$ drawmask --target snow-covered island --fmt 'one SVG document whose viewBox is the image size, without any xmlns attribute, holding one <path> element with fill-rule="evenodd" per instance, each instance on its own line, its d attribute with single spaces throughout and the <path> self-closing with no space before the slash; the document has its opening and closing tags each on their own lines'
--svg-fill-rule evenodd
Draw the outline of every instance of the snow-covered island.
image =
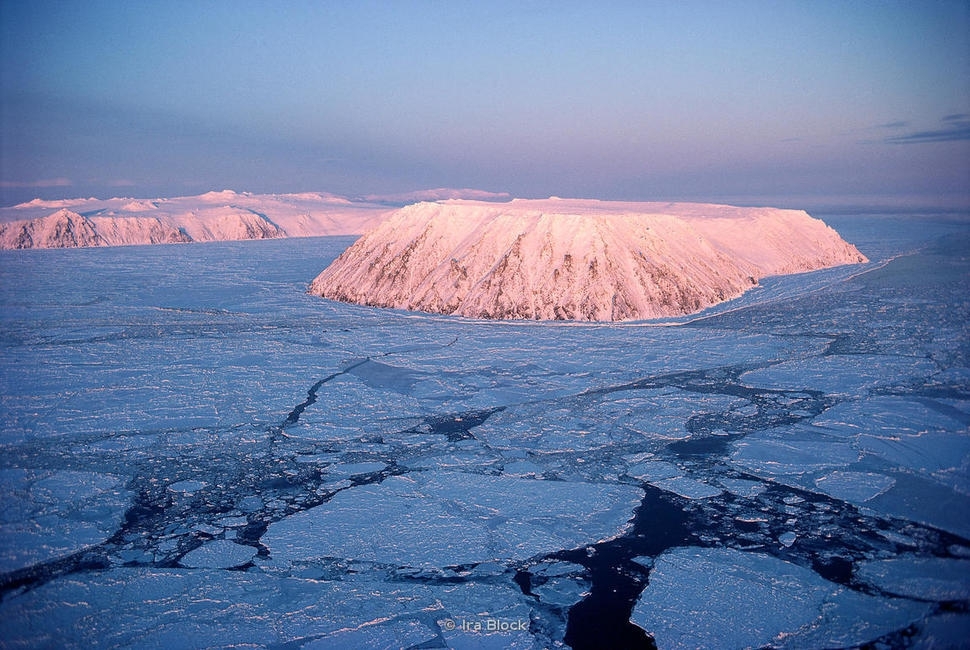
<svg viewBox="0 0 970 650">
<path fill-rule="evenodd" d="M 0 207 L 0 249 L 70 248 L 244 240 L 292 237 L 359 235 L 376 226 L 394 209 L 410 203 L 448 199 L 471 199 L 485 201 L 504 201 L 510 198 L 508 194 L 465 188 L 437 188 L 398 194 L 372 194 L 355 198 L 323 192 L 264 194 L 226 190 L 209 192 L 199 195 L 152 199 L 112 198 L 36 199 L 8 207 Z"/>
<path fill-rule="evenodd" d="M 355 200 L 327 193 L 257 194 L 225 190 L 193 196 L 154 199 L 150 200 L 125 198 L 44 200 L 40 199 L 0 209 L 0 249 L 93 247 L 261 239 L 287 237 L 344 235 L 359 234 L 379 223 L 392 208 L 378 197 Z"/>
<path fill-rule="evenodd" d="M 866 262 L 866 257 L 823 222 L 802 211 L 686 203 L 642 203 L 552 198 L 544 200 L 517 199 L 504 203 L 458 200 L 418 203 L 401 208 L 351 246 L 310 284 L 309 293 L 340 301 L 477 318 L 618 321 L 658 318 L 692 313 L 741 295 L 764 277 Z"/>
</svg>

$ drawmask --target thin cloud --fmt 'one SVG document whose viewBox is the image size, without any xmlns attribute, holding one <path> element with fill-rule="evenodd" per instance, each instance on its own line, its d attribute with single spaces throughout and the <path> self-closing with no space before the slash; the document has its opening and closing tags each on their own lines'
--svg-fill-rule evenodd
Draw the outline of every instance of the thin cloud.
<svg viewBox="0 0 970 650">
<path fill-rule="evenodd" d="M 877 125 L 877 128 L 890 129 L 906 128 L 910 125 L 910 121 L 903 121 L 901 120 Z"/>
<path fill-rule="evenodd" d="M 72 180 L 65 178 L 55 178 L 51 179 L 43 179 L 31 181 L 16 181 L 4 180 L 0 181 L 0 188 L 9 188 L 13 189 L 20 188 L 38 188 L 61 187 L 68 187 L 73 185 Z"/>
<path fill-rule="evenodd" d="M 940 120 L 941 124 L 939 128 L 926 130 L 915 131 L 899 135 L 887 137 L 884 142 L 892 144 L 913 144 L 970 140 L 970 114 L 960 113 L 945 116 Z"/>
<path fill-rule="evenodd" d="M 408 203 L 420 201 L 433 201 L 449 199 L 468 199 L 485 201 L 502 202 L 510 200 L 511 196 L 504 192 L 500 193 L 474 189 L 437 188 L 396 194 L 370 194 L 363 197 L 367 201 L 386 203 Z"/>
</svg>

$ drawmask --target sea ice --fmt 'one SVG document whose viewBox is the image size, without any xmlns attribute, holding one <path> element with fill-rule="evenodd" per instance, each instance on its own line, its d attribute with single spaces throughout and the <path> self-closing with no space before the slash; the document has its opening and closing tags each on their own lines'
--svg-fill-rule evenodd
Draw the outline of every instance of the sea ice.
<svg viewBox="0 0 970 650">
<path fill-rule="evenodd" d="M 868 434 L 876 436 L 892 437 L 902 435 L 917 435 L 931 431 L 937 432 L 942 431 L 947 432 L 966 428 L 961 422 L 945 412 L 947 408 L 933 400 L 924 399 L 919 401 L 883 396 L 877 396 L 858 400 L 849 400 L 836 405 L 816 418 L 813 423 L 834 433 L 848 435 Z"/>
<path fill-rule="evenodd" d="M 67 555 L 102 542 L 112 535 L 123 518 L 131 497 L 124 488 L 124 480 L 117 476 L 84 471 L 50 470 L 2 469 L 0 475 L 0 574 Z"/>
<path fill-rule="evenodd" d="M 386 469 L 387 465 L 382 462 L 362 462 L 358 463 L 342 463 L 328 466 L 325 470 L 328 477 L 338 478 L 345 477 L 349 477 L 379 472 Z"/>
<path fill-rule="evenodd" d="M 970 600 L 970 560 L 932 557 L 897 556 L 897 557 L 861 562 L 855 573 L 856 578 L 873 585 L 890 593 L 915 599 L 937 601 L 963 601 Z"/>
<path fill-rule="evenodd" d="M 654 482 L 666 479 L 671 479 L 681 477 L 685 472 L 675 465 L 666 461 L 654 460 L 646 460 L 646 461 L 633 464 L 627 467 L 625 473 L 631 477 L 643 481 L 650 482 Z"/>
<path fill-rule="evenodd" d="M 928 478 L 906 471 L 896 471 L 891 475 L 896 482 L 889 490 L 872 498 L 865 503 L 866 507 L 888 515 L 926 524 L 961 536 L 970 539 L 970 519 L 965 514 L 970 511 L 970 496 L 959 492 L 933 478 Z"/>
<path fill-rule="evenodd" d="M 782 389 L 800 390 L 811 389 L 834 395 L 856 396 L 879 387 L 905 382 L 907 378 L 921 378 L 932 374 L 938 369 L 931 359 L 924 358 L 882 355 L 832 355 L 780 362 L 766 368 L 749 371 L 741 376 L 742 381 L 749 386 Z"/>
<path fill-rule="evenodd" d="M 639 503 L 643 492 L 633 486 L 574 483 L 471 474 L 462 472 L 431 471 L 391 477 L 378 484 L 365 485 L 340 492 L 327 503 L 296 514 L 271 525 L 261 540 L 276 560 L 301 561 L 325 558 L 338 558 L 376 562 L 389 565 L 443 567 L 497 560 L 526 559 L 542 553 L 593 543 L 621 534 Z"/>
<path fill-rule="evenodd" d="M 862 435 L 858 437 L 858 447 L 867 454 L 871 454 L 887 461 L 898 467 L 907 468 L 925 477 L 933 479 L 965 495 L 970 495 L 970 432 L 957 433 L 958 432 L 928 432 L 917 435 L 880 436 Z"/>
<path fill-rule="evenodd" d="M 778 540 L 783 546 L 788 547 L 792 546 L 797 539 L 798 535 L 791 531 L 787 531 L 778 536 Z"/>
<path fill-rule="evenodd" d="M 722 490 L 704 482 L 689 478 L 685 476 L 676 477 L 652 481 L 651 484 L 664 490 L 669 491 L 688 499 L 701 499 L 716 496 L 722 493 Z"/>
<path fill-rule="evenodd" d="M 476 429 L 476 435 L 490 446 L 502 449 L 513 449 L 528 445 L 531 450 L 545 452 L 594 450 L 616 446 L 635 445 L 661 449 L 672 441 L 689 438 L 691 434 L 684 424 L 692 416 L 709 411 L 716 412 L 741 403 L 739 399 L 722 396 L 699 396 L 686 391 L 664 388 L 635 390 L 626 389 L 599 394 L 579 395 L 554 402 L 532 401 L 510 406 L 492 416 Z"/>
<path fill-rule="evenodd" d="M 718 479 L 718 483 L 731 493 L 739 496 L 751 498 L 763 493 L 767 489 L 764 483 L 745 479 L 738 479 L 723 477 Z"/>
<path fill-rule="evenodd" d="M 797 475 L 850 465 L 859 459 L 860 454 L 850 443 L 809 427 L 793 427 L 782 429 L 773 429 L 750 434 L 734 444 L 731 459 L 733 463 L 754 474 L 769 477 L 788 475 Z"/>
<path fill-rule="evenodd" d="M 186 554 L 179 562 L 182 566 L 190 568 L 207 568 L 211 569 L 236 567 L 244 565 L 251 561 L 257 552 L 255 548 L 238 544 L 229 540 L 214 540 L 205 543 L 198 548 Z"/>
<path fill-rule="evenodd" d="M 896 483 L 893 478 L 882 474 L 867 472 L 841 471 L 837 470 L 816 479 L 815 484 L 821 491 L 835 498 L 851 502 L 859 505 L 889 490 Z"/>
<path fill-rule="evenodd" d="M 179 481 L 168 486 L 174 492 L 188 494 L 195 492 L 205 487 L 207 483 L 203 481 L 188 479 L 187 480 Z"/>
<path fill-rule="evenodd" d="M 909 601 L 879 598 L 857 593 L 823 579 L 813 571 L 767 555 L 724 548 L 680 547 L 666 552 L 654 561 L 647 586 L 636 605 L 631 620 L 651 634 L 661 650 L 675 648 L 822 647 L 842 647 L 858 645 L 922 618 L 930 610 L 926 605 Z"/>
<path fill-rule="evenodd" d="M 14 596 L 5 605 L 17 614 L 0 617 L 0 637 L 26 647 L 88 648 L 92 647 L 141 648 L 258 647 L 290 644 L 318 648 L 384 647 L 400 648 L 410 641 L 435 643 L 435 647 L 536 647 L 528 627 L 533 613 L 528 600 L 517 589 L 499 584 L 455 584 L 433 585 L 398 580 L 388 582 L 351 575 L 332 582 L 244 572 L 197 569 L 117 569 L 89 574 L 84 580 L 58 580 Z"/>
</svg>

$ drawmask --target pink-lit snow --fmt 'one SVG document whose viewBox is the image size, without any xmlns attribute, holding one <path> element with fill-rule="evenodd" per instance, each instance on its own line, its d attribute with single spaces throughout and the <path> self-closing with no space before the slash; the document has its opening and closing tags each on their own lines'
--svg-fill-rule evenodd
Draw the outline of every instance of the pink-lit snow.
<svg viewBox="0 0 970 650">
<path fill-rule="evenodd" d="M 692 313 L 740 295 L 766 276 L 795 273 L 868 261 L 859 251 L 821 221 L 802 211 L 703 204 L 611 202 L 553 199 L 495 203 L 461 200 L 414 204 L 398 210 L 353 245 L 311 283 L 312 294 L 346 302 L 480 318 L 615 321 L 656 318 Z"/>
</svg>

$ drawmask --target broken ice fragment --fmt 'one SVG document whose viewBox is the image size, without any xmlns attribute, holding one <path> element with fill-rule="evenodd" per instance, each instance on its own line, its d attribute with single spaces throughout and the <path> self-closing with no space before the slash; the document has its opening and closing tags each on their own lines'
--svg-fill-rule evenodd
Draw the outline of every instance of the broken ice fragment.
<svg viewBox="0 0 970 650">
<path fill-rule="evenodd" d="M 295 561 L 323 558 L 342 558 L 406 566 L 449 566 L 495 560 L 525 559 L 544 553 L 571 548 L 612 538 L 624 531 L 642 497 L 641 489 L 631 486 L 535 480 L 434 470 L 391 477 L 380 483 L 343 490 L 326 503 L 271 524 L 261 540 L 276 560 Z"/>
<path fill-rule="evenodd" d="M 0 572 L 11 571 L 70 554 L 108 539 L 118 527 L 129 504 L 129 494 L 122 489 L 123 480 L 117 476 L 92 472 L 12 469 L 0 470 L 0 499 L 2 506 L 0 513 Z"/>
<path fill-rule="evenodd" d="M 232 568 L 247 564 L 256 554 L 255 548 L 238 544 L 228 540 L 215 540 L 204 544 L 198 548 L 188 553 L 181 559 L 180 565 L 191 568 Z"/>
<path fill-rule="evenodd" d="M 861 563 L 855 574 L 858 579 L 868 582 L 890 593 L 917 599 L 936 600 L 970 600 L 970 560 L 928 557 L 900 556 L 881 560 L 874 560 Z"/>
<path fill-rule="evenodd" d="M 650 574 L 648 584 L 636 605 L 631 620 L 653 636 L 658 648 L 814 647 L 843 647 L 859 645 L 921 619 L 930 610 L 927 605 L 904 600 L 879 598 L 855 592 L 825 580 L 813 571 L 767 555 L 724 548 L 675 548 L 658 557 Z"/>
<path fill-rule="evenodd" d="M 709 484 L 686 477 L 682 476 L 652 482 L 651 484 L 663 490 L 671 492 L 688 499 L 701 499 L 713 497 L 721 494 L 722 490 Z"/>
<path fill-rule="evenodd" d="M 338 464 L 327 467 L 325 471 L 328 477 L 347 477 L 375 473 L 383 470 L 388 466 L 382 462 L 361 462 L 359 463 L 354 463 Z"/>
<path fill-rule="evenodd" d="M 869 500 L 889 490 L 895 483 L 894 479 L 886 475 L 868 472 L 841 471 L 837 470 L 815 480 L 815 485 L 824 493 L 835 498 L 859 504 Z"/>
<path fill-rule="evenodd" d="M 197 491 L 207 486 L 207 483 L 203 481 L 193 480 L 183 480 L 169 485 L 169 489 L 175 492 L 189 494 Z"/>
</svg>

